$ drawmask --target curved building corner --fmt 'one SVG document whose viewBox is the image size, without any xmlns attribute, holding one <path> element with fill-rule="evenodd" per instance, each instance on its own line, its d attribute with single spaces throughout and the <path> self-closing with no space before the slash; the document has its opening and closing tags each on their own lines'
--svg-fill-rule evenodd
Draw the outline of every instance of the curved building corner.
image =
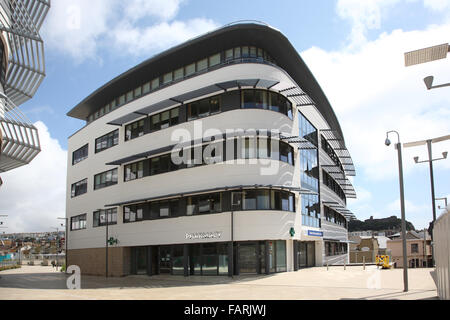
<svg viewBox="0 0 450 320">
<path fill-rule="evenodd" d="M 68 234 L 68 265 L 79 265 L 83 274 L 121 276 L 132 274 L 216 275 L 263 274 L 292 271 L 307 267 L 348 262 L 347 222 L 355 216 L 346 207 L 346 199 L 357 197 L 348 176 L 355 176 L 355 169 L 336 116 L 325 95 L 304 62 L 284 35 L 267 25 L 254 23 L 240 23 L 226 26 L 160 53 L 115 78 L 88 96 L 67 114 L 72 117 L 86 121 L 86 125 L 69 137 L 66 212 L 70 227 Z"/>
</svg>

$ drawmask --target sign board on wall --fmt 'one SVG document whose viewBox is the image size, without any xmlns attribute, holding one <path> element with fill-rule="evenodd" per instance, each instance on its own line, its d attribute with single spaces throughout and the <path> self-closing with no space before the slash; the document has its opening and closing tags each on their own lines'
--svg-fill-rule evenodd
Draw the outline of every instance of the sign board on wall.
<svg viewBox="0 0 450 320">
<path fill-rule="evenodd" d="M 214 239 L 221 238 L 222 232 L 216 231 L 214 232 L 203 232 L 187 233 L 186 232 L 185 237 L 187 240 L 206 239 Z"/>
<path fill-rule="evenodd" d="M 308 230 L 307 233 L 308 236 L 312 236 L 323 237 L 323 233 L 322 231 Z"/>
</svg>

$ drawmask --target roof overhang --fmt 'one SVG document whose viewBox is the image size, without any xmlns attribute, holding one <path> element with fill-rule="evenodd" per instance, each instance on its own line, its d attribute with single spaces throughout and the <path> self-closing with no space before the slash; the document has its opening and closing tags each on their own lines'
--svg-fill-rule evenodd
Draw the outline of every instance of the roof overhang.
<svg viewBox="0 0 450 320">
<path fill-rule="evenodd" d="M 110 102 L 113 98 L 125 93 L 166 72 L 176 69 L 199 59 L 235 46 L 246 45 L 256 46 L 265 50 L 274 58 L 278 66 L 285 70 L 305 93 L 314 101 L 317 108 L 326 120 L 332 129 L 339 133 L 340 137 L 344 137 L 336 116 L 328 100 L 314 77 L 296 50 L 285 36 L 279 31 L 268 26 L 254 23 L 242 23 L 227 26 L 188 41 L 163 52 L 145 61 L 110 81 L 95 91 L 66 114 L 69 116 L 84 120 L 95 111 Z"/>
</svg>

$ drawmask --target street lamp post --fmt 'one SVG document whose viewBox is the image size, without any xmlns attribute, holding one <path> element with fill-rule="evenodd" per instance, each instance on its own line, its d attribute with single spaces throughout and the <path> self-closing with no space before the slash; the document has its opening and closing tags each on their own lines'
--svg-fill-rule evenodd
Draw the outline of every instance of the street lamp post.
<svg viewBox="0 0 450 320">
<path fill-rule="evenodd" d="M 57 219 L 65 220 L 65 270 L 67 270 L 68 266 L 67 261 L 68 263 L 68 218 L 66 217 L 58 217 Z"/>
<path fill-rule="evenodd" d="M 447 140 L 450 140 L 450 135 L 444 136 L 436 138 L 413 142 L 403 144 L 405 148 L 418 146 L 426 144 L 428 152 L 428 160 L 419 161 L 419 157 L 414 157 L 415 164 L 429 162 L 430 176 L 431 189 L 432 209 L 433 218 L 432 223 L 433 228 L 436 220 L 436 214 L 435 193 L 434 180 L 433 165 L 433 161 L 436 161 L 446 159 L 448 154 L 446 151 L 442 153 L 443 157 L 434 159 L 432 157 L 432 143 L 435 143 Z M 432 264 L 434 267 L 434 250 L 432 246 Z M 432 243 L 434 238 L 432 230 L 431 231 L 431 235 Z"/>
<path fill-rule="evenodd" d="M 55 258 L 56 266 L 56 270 L 59 270 L 57 269 L 58 265 L 58 255 L 59 239 L 59 228 L 57 227 L 52 227 L 52 229 L 56 229 L 57 234 L 56 235 L 56 251 Z"/>
<path fill-rule="evenodd" d="M 406 229 L 405 209 L 404 198 L 404 192 L 403 173 L 401 145 L 400 139 L 399 135 L 397 131 L 388 131 L 386 134 L 386 138 L 385 142 L 386 146 L 390 146 L 391 142 L 388 138 L 389 133 L 396 133 L 398 138 L 398 143 L 396 144 L 396 148 L 398 152 L 399 179 L 400 189 L 401 214 L 402 239 L 403 253 L 403 272 L 404 288 L 404 292 L 408 292 L 408 275 L 407 270 L 408 266 L 407 262 Z"/>
</svg>

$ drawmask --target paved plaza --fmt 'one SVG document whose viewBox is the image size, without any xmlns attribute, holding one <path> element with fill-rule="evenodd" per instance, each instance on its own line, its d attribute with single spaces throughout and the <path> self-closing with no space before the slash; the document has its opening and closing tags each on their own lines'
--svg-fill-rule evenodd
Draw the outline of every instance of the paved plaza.
<svg viewBox="0 0 450 320">
<path fill-rule="evenodd" d="M 66 284 L 68 276 L 50 267 L 34 266 L 22 266 L 22 268 L 0 272 L 0 300 L 43 300 L 54 299 L 58 300 L 89 299 L 158 300 L 304 300 L 391 299 L 413 300 L 422 299 L 437 299 L 436 285 L 433 279 L 434 268 L 409 269 L 409 292 L 403 292 L 403 269 L 379 270 L 374 266 L 366 266 L 365 270 L 360 266 L 347 266 L 344 271 L 344 266 L 318 267 L 270 275 L 241 275 L 233 278 L 212 276 L 193 276 L 189 277 L 161 275 L 149 277 L 144 275 L 130 276 L 119 278 L 110 278 L 91 276 L 81 276 L 81 290 L 68 290 Z"/>
</svg>

